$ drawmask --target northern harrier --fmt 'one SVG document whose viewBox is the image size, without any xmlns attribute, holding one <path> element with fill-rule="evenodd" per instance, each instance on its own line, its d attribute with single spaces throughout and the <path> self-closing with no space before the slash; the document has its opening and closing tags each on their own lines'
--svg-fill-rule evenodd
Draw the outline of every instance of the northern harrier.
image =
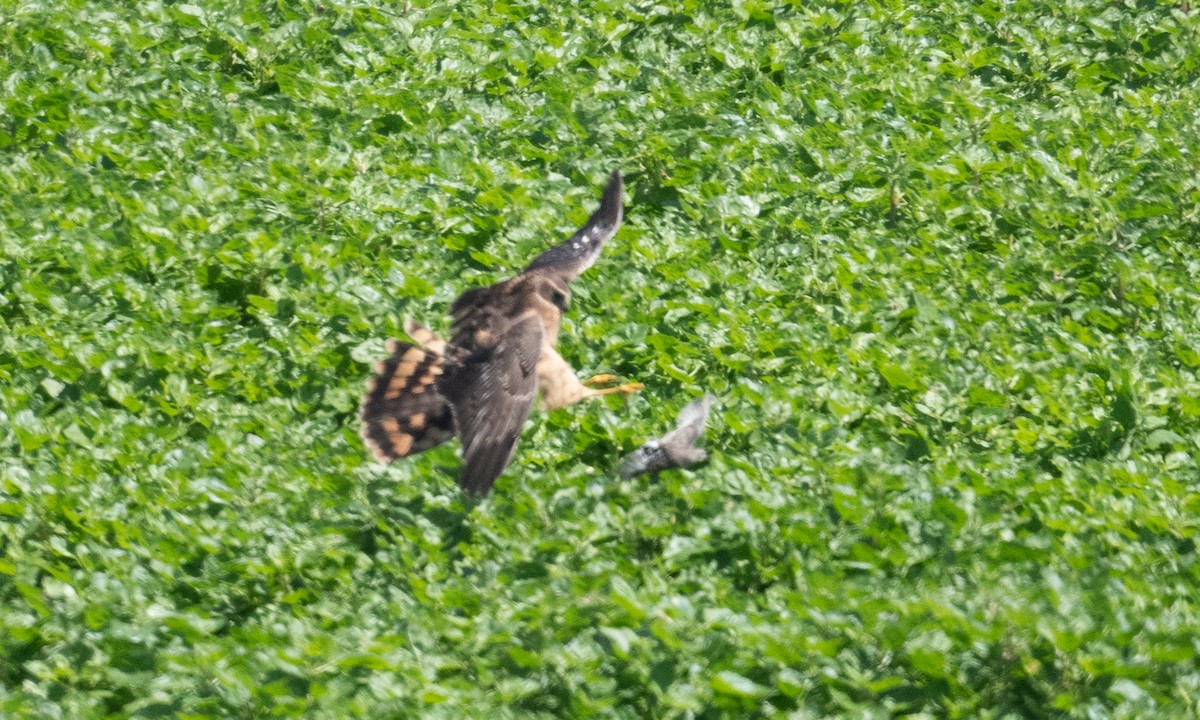
<svg viewBox="0 0 1200 720">
<path fill-rule="evenodd" d="M 614 376 L 602 375 L 583 383 L 554 349 L 563 313 L 571 295 L 567 284 L 595 262 L 604 243 L 616 233 L 622 218 L 622 177 L 614 170 L 603 193 L 601 205 L 569 240 L 540 254 L 519 275 L 484 288 L 467 290 L 451 305 L 451 339 L 447 342 L 416 322 L 407 322 L 405 328 L 416 344 L 393 340 L 388 343 L 390 357 L 377 363 L 360 406 L 361 436 L 378 461 L 387 462 L 435 447 L 458 434 L 464 462 L 460 486 L 469 493 L 485 496 L 510 460 L 523 425 L 539 392 L 541 409 L 560 408 L 585 398 L 617 392 L 630 393 L 642 387 L 636 383 L 599 389 L 587 385 L 611 381 Z"/>
<path fill-rule="evenodd" d="M 703 398 L 694 401 L 685 406 L 678 414 L 675 429 L 660 438 L 650 440 L 632 453 L 623 458 L 620 464 L 620 474 L 627 479 L 639 474 L 686 466 L 703 461 L 707 456 L 704 450 L 694 446 L 704 429 L 712 399 L 707 393 Z"/>
</svg>

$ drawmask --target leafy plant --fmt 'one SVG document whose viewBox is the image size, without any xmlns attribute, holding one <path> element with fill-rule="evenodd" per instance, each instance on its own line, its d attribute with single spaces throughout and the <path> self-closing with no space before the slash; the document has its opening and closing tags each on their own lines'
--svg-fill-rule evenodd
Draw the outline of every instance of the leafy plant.
<svg viewBox="0 0 1200 720">
<path fill-rule="evenodd" d="M 29 3 L 0 12 L 0 714 L 6 717 L 727 717 L 1184 718 L 1200 712 L 1198 525 L 1200 234 L 1199 16 L 1188 2 L 714 3 L 591 3 L 569 10 L 531 2 Z M 535 416 L 490 500 L 468 508 L 455 490 L 457 451 L 449 446 L 386 468 L 367 462 L 353 419 L 363 378 L 408 315 L 444 330 L 446 306 L 459 291 L 506 276 L 584 220 L 605 173 L 617 166 L 628 178 L 627 224 L 578 286 L 559 348 L 580 372 L 614 372 L 646 384 L 643 394 Z M 716 394 L 703 467 L 621 482 L 615 464 L 703 392 Z"/>
</svg>

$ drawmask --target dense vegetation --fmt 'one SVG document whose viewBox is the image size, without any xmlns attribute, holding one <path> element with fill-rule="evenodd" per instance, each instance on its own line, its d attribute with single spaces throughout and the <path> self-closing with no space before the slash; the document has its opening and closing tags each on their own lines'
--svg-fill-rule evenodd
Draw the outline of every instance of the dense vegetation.
<svg viewBox="0 0 1200 720">
<path fill-rule="evenodd" d="M 567 12 L 530 0 L 380 3 L 343 0 L 203 4 L 11 0 L 0 5 L 0 709 L 5 718 L 185 717 L 410 717 L 1177 718 L 1200 713 L 1200 379 L 1200 15 L 1184 0 L 873 2 L 591 2 Z M 579 283 L 560 346 L 582 375 L 612 371 L 647 386 L 626 403 L 613 397 L 534 417 L 491 498 L 472 508 L 456 493 L 456 446 L 385 468 L 369 462 L 356 433 L 355 404 L 371 363 L 409 315 L 444 330 L 446 306 L 461 289 L 505 277 L 584 220 L 610 168 L 627 173 L 627 224 Z M 716 395 L 704 466 L 621 482 L 617 458 L 667 427 L 682 404 L 706 391 Z"/>
</svg>

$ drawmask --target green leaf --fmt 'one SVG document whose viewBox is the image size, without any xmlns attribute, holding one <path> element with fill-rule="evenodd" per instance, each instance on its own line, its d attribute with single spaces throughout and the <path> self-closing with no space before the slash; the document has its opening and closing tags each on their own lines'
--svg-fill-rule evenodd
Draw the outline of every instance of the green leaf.
<svg viewBox="0 0 1200 720">
<path fill-rule="evenodd" d="M 877 370 L 890 387 L 915 391 L 923 389 L 920 381 L 907 370 L 898 364 L 886 362 L 882 362 L 877 365 Z"/>
<path fill-rule="evenodd" d="M 1007 401 L 1004 395 L 991 390 L 985 387 L 975 385 L 970 388 L 968 396 L 971 405 L 975 406 L 993 408 L 1003 408 L 1007 406 Z"/>
<path fill-rule="evenodd" d="M 1119 423 L 1126 433 L 1131 432 L 1136 425 L 1137 419 L 1137 412 L 1133 400 L 1128 394 L 1122 393 L 1118 393 L 1114 400 L 1111 412 L 1113 419 Z"/>
<path fill-rule="evenodd" d="M 760 685 L 741 675 L 728 671 L 721 671 L 714 676 L 712 683 L 713 689 L 719 693 L 741 697 L 755 697 L 763 693 L 765 689 Z"/>
</svg>

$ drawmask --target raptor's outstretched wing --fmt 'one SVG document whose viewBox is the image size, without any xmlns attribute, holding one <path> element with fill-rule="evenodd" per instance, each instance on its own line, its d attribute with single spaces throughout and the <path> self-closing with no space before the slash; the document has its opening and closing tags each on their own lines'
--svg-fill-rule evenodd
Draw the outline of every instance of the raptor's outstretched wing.
<svg viewBox="0 0 1200 720">
<path fill-rule="evenodd" d="M 613 172 L 603 192 L 600 206 L 589 218 L 585 225 L 564 243 L 544 251 L 527 266 L 524 272 L 539 270 L 555 272 L 568 281 L 577 277 L 595 262 L 605 242 L 615 234 L 620 226 L 623 214 L 622 193 L 624 184 L 619 170 Z"/>
<path fill-rule="evenodd" d="M 415 325 L 408 331 L 419 344 L 393 340 L 388 342 L 389 357 L 376 363 L 374 376 L 367 381 L 359 412 L 360 434 L 365 444 L 378 461 L 387 462 L 435 447 L 454 437 L 454 424 L 451 409 L 446 400 L 437 390 L 435 384 L 443 369 L 444 341 L 430 343 L 426 337 L 437 338 L 421 326 Z"/>
<path fill-rule="evenodd" d="M 461 480 L 463 491 L 478 495 L 486 495 L 511 458 L 522 427 L 531 411 L 537 389 L 536 365 L 542 351 L 543 337 L 542 324 L 536 316 L 529 315 L 494 335 L 494 343 L 474 348 L 459 348 L 459 358 L 446 361 L 444 374 L 439 378 L 438 388 L 451 404 L 461 441 L 464 464 Z"/>
</svg>

